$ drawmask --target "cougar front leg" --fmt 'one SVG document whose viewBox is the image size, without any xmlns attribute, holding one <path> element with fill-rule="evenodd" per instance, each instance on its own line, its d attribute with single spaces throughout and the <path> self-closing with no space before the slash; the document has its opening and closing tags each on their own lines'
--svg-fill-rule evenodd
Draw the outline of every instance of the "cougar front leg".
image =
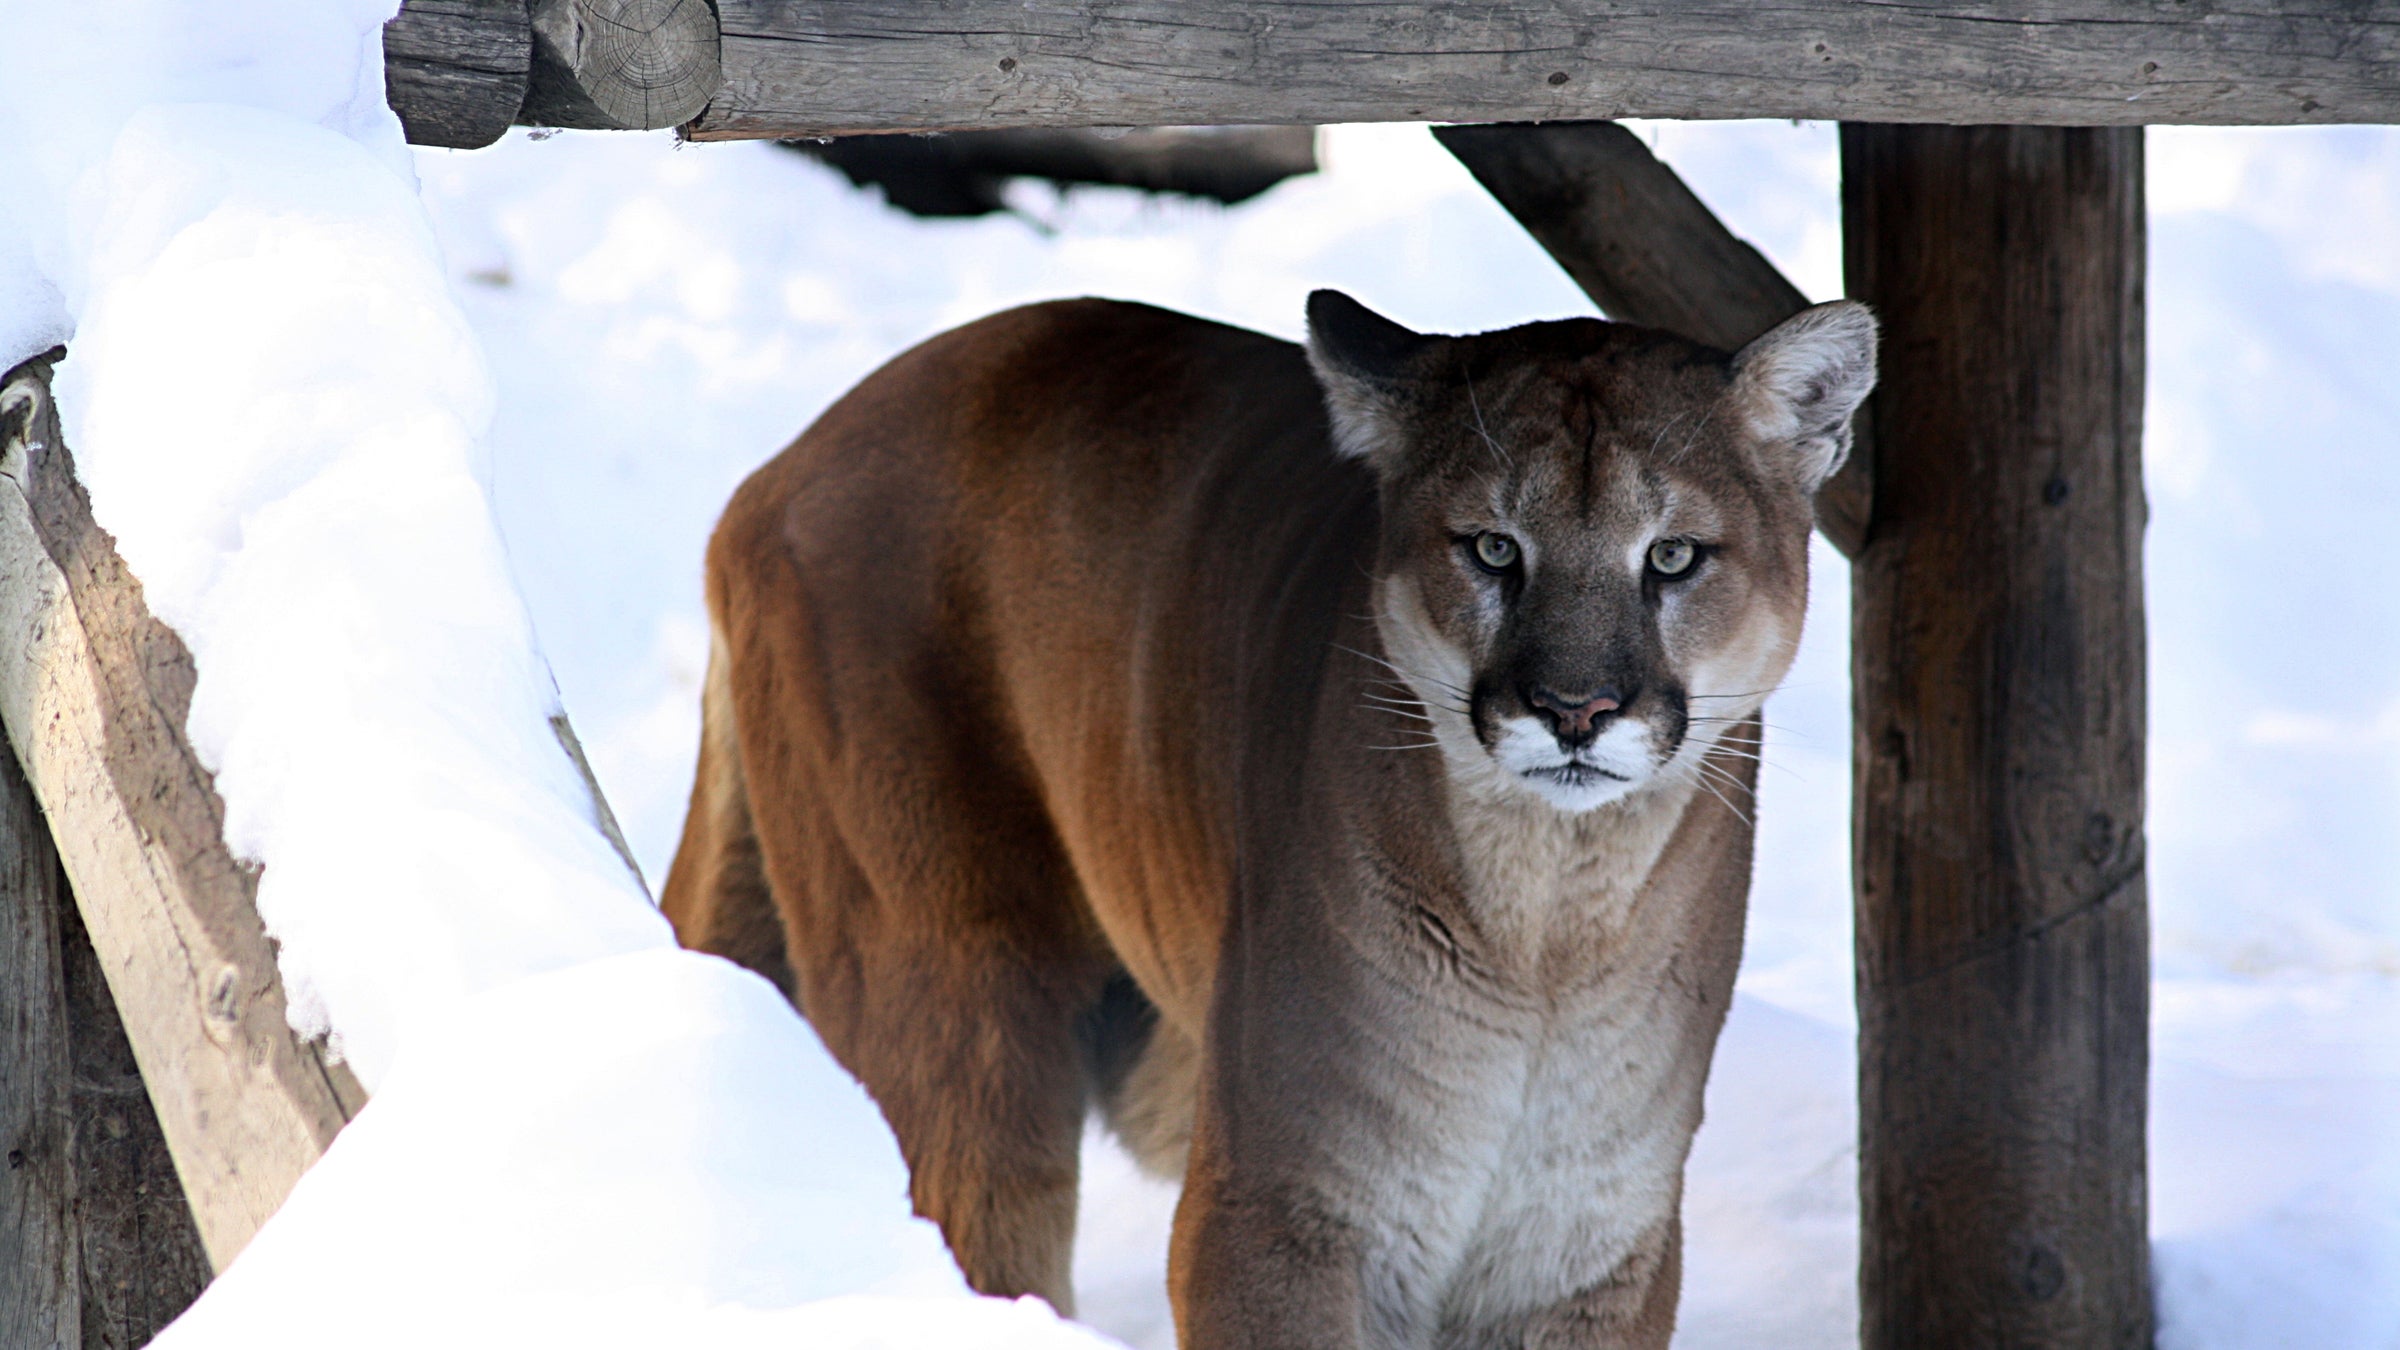
<svg viewBox="0 0 2400 1350">
<path fill-rule="evenodd" d="M 1358 1233 L 1303 1188 L 1292 1184 L 1249 1185 L 1227 1174 L 1225 1157 L 1204 1120 L 1195 1137 L 1170 1248 L 1169 1285 L 1179 1346 L 1187 1350 L 1352 1350 L 1363 1343 L 1365 1307 L 1361 1286 L 1362 1247 Z"/>
<path fill-rule="evenodd" d="M 1680 1285 L 1681 1230 L 1679 1214 L 1650 1229 L 1610 1274 L 1533 1318 L 1520 1335 L 1494 1340 L 1494 1344 L 1522 1345 L 1527 1350 L 1666 1350 L 1672 1337 Z"/>
</svg>

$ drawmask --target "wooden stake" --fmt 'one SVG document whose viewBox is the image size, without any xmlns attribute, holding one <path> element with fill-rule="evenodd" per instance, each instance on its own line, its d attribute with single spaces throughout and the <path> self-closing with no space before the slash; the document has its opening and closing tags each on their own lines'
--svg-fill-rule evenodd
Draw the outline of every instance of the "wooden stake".
<svg viewBox="0 0 2400 1350">
<path fill-rule="evenodd" d="M 1436 127 L 1434 134 L 1610 317 L 1659 328 L 1732 352 L 1810 303 L 1758 250 L 1736 236 L 1633 133 L 1610 121 Z M 1867 524 L 1873 450 L 1871 422 L 1862 416 L 1850 458 L 1817 495 L 1818 530 L 1845 555 L 1856 555 Z"/>
<path fill-rule="evenodd" d="M 1849 125 L 1841 131 L 1849 292 L 1879 308 L 1886 325 L 1882 384 L 1870 411 L 1878 439 L 1871 530 L 1853 569 L 1862 1345 L 1867 1350 L 2149 1346 L 2152 1330 L 2144 1192 L 2148 971 L 2144 868 L 2144 629 L 2141 582 L 2144 227 L 2140 130 Z"/>
</svg>

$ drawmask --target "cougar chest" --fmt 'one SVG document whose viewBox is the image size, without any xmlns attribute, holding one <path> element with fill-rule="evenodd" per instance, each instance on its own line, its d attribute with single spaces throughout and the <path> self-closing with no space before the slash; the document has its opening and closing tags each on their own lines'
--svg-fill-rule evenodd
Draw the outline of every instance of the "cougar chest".
<svg viewBox="0 0 2400 1350">
<path fill-rule="evenodd" d="M 1553 812 L 1462 811 L 1456 823 L 1470 926 L 1463 938 L 1492 981 L 1489 990 L 1451 1008 L 1438 1061 L 1417 1067 L 1447 1088 L 1423 1121 L 1414 1159 L 1393 1159 L 1409 1176 L 1386 1196 L 1380 1283 L 1398 1322 L 1387 1328 L 1396 1345 L 1449 1344 L 1465 1328 L 1491 1326 L 1606 1279 L 1673 1211 L 1682 1156 L 1698 1109 L 1697 1076 L 1681 1051 L 1674 996 L 1662 997 L 1679 940 L 1672 918 L 1645 904 L 1645 885 L 1680 812 L 1681 799 L 1572 818 Z"/>
</svg>

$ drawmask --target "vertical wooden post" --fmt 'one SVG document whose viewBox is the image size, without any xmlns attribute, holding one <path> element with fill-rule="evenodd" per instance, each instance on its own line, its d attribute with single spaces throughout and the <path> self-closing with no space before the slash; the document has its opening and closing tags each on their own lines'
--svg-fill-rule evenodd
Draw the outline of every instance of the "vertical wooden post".
<svg viewBox="0 0 2400 1350">
<path fill-rule="evenodd" d="M 1878 307 L 1886 325 L 1882 381 L 1872 411 L 1878 448 L 1869 531 L 1853 570 L 1862 1344 L 1868 1350 L 2148 1346 L 2152 1333 L 2144 1192 L 2148 962 L 2144 867 L 2144 630 L 2141 594 L 2144 221 L 2141 129 L 1847 125 L 1841 135 L 1849 293 Z"/>
</svg>

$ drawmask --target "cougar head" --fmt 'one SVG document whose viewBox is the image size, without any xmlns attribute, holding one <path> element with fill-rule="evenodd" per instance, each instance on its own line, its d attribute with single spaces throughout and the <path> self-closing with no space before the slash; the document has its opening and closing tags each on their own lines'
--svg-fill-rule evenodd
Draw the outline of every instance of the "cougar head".
<svg viewBox="0 0 2400 1350">
<path fill-rule="evenodd" d="M 1457 338 L 1417 334 L 1332 291 L 1309 298 L 1309 357 L 1326 397 L 1338 452 L 1368 461 L 1378 478 L 1383 516 L 1373 595 L 1385 653 L 1457 782 L 1472 790 L 1531 793 L 1563 812 L 1584 812 L 1699 769 L 1718 735 L 1754 712 L 1790 666 L 1805 612 L 1812 496 L 1848 454 L 1850 417 L 1874 384 L 1876 322 L 1864 305 L 1840 300 L 1805 310 L 1731 355 L 1655 330 L 1580 318 Z"/>
</svg>

